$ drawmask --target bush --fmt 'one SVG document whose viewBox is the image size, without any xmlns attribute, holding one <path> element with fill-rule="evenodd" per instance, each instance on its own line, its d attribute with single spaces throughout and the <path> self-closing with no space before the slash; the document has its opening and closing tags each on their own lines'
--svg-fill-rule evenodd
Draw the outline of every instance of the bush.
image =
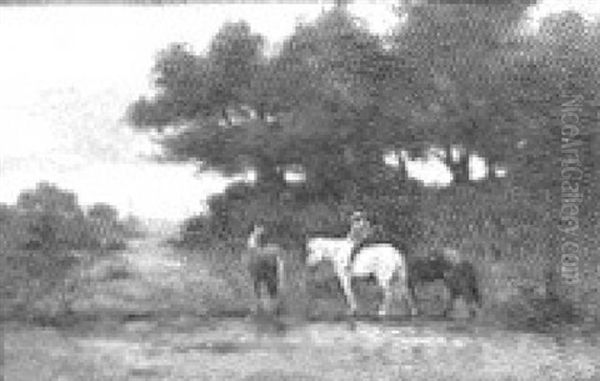
<svg viewBox="0 0 600 381">
<path fill-rule="evenodd" d="M 123 223 L 116 220 L 116 210 L 108 205 L 102 204 L 92 209 L 93 213 L 87 217 L 78 204 L 76 195 L 48 183 L 39 183 L 34 190 L 26 190 L 21 193 L 15 206 L 0 203 L 0 251 L 4 275 L 2 279 L 3 300 L 6 304 L 5 317 L 18 309 L 22 312 L 27 310 L 38 300 L 66 285 L 70 273 L 81 260 L 80 252 L 86 250 L 97 251 L 121 250 L 125 248 L 128 231 L 125 227 L 133 228 L 131 218 Z"/>
<path fill-rule="evenodd" d="M 72 251 L 59 251 L 51 252 L 43 250 L 24 250 L 12 249 L 7 251 L 2 250 L 4 274 L 2 278 L 3 302 L 3 318 L 8 318 L 17 313 L 26 313 L 40 300 L 51 293 L 64 287 L 71 270 L 81 261 Z"/>
</svg>

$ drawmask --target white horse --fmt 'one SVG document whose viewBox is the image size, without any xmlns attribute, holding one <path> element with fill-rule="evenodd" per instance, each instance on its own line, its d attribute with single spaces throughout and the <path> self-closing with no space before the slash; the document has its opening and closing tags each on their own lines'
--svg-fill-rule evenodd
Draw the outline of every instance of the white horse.
<svg viewBox="0 0 600 381">
<path fill-rule="evenodd" d="M 348 238 L 312 238 L 307 241 L 307 266 L 313 266 L 324 260 L 330 260 L 333 264 L 334 269 L 346 298 L 352 315 L 356 312 L 357 306 L 355 298 L 351 288 L 351 277 L 367 277 L 371 274 L 375 276 L 378 284 L 384 291 L 384 297 L 378 312 L 380 316 L 387 315 L 387 308 L 392 296 L 391 282 L 393 277 L 397 274 L 397 282 L 402 289 L 402 294 L 413 309 L 413 305 L 408 292 L 408 281 L 406 261 L 404 256 L 393 245 L 382 243 L 369 245 L 362 248 L 356 255 L 353 263 L 351 263 L 351 252 L 356 243 L 352 239 Z"/>
</svg>

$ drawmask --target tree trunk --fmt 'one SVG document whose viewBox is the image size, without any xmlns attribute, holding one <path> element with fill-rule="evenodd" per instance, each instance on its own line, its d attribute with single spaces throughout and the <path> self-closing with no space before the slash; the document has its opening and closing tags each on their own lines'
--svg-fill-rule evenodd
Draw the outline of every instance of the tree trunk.
<svg viewBox="0 0 600 381">
<path fill-rule="evenodd" d="M 266 118 L 267 114 L 265 109 L 265 105 L 262 103 L 258 105 L 256 109 L 257 117 L 260 121 L 266 121 Z"/>
<path fill-rule="evenodd" d="M 399 163 L 398 172 L 399 178 L 403 180 L 403 181 L 408 180 L 408 174 L 407 170 L 406 163 L 405 161 L 400 159 Z"/>
<path fill-rule="evenodd" d="M 497 178 L 495 171 L 495 164 L 496 164 L 494 160 L 489 159 L 486 161 L 487 171 L 487 179 L 491 181 L 495 181 Z"/>
<path fill-rule="evenodd" d="M 226 107 L 221 110 L 221 115 L 224 123 L 226 127 L 231 127 L 231 121 Z"/>
<path fill-rule="evenodd" d="M 465 150 L 465 152 L 460 154 L 458 161 L 456 162 L 453 161 L 451 153 L 452 152 L 451 145 L 446 145 L 446 152 L 445 163 L 453 175 L 454 180 L 455 184 L 466 184 L 469 180 L 469 168 L 470 154 L 469 150 Z"/>
<path fill-rule="evenodd" d="M 285 184 L 284 175 L 284 171 L 279 169 L 277 165 L 270 161 L 265 160 L 257 165 L 256 170 L 256 183 L 258 187 L 275 192 L 277 192 L 284 188 Z"/>
</svg>

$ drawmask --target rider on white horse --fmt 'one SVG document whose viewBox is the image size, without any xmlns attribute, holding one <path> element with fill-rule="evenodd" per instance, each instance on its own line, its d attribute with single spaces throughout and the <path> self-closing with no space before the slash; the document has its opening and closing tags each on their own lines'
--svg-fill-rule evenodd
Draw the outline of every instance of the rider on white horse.
<svg viewBox="0 0 600 381">
<path fill-rule="evenodd" d="M 364 213 L 360 211 L 355 211 L 352 215 L 350 219 L 350 230 L 347 237 L 350 240 L 354 243 L 350 257 L 350 262 L 352 263 L 356 255 L 364 245 L 366 240 L 373 234 L 373 230 L 369 221 Z"/>
<path fill-rule="evenodd" d="M 385 315 L 387 306 L 391 299 L 391 281 L 395 274 L 398 279 L 398 283 L 404 296 L 410 298 L 407 287 L 407 272 L 405 256 L 390 244 L 384 243 L 374 243 L 359 248 L 356 258 L 352 258 L 352 251 L 363 242 L 370 233 L 370 227 L 367 220 L 361 214 L 355 213 L 350 233 L 344 238 L 326 238 L 322 237 L 312 238 L 307 241 L 307 265 L 311 266 L 322 260 L 331 260 L 343 290 L 352 314 L 356 311 L 357 305 L 351 287 L 351 278 L 355 276 L 362 277 L 374 275 L 379 285 L 384 290 L 384 298 L 380 306 L 379 315 Z M 412 300 L 406 299 L 411 304 Z"/>
</svg>

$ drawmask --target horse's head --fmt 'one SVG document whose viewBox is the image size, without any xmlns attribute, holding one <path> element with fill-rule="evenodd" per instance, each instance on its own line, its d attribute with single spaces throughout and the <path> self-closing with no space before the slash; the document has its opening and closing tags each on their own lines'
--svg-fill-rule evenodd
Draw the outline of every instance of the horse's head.
<svg viewBox="0 0 600 381">
<path fill-rule="evenodd" d="M 313 266 L 315 265 L 324 259 L 324 252 L 319 238 L 308 239 L 306 246 L 307 255 L 306 260 L 306 264 L 309 266 Z"/>
<path fill-rule="evenodd" d="M 253 229 L 250 234 L 247 241 L 247 246 L 250 248 L 255 248 L 260 246 L 260 239 L 263 234 L 265 229 L 263 225 L 258 224 L 253 225 Z"/>
<path fill-rule="evenodd" d="M 454 265 L 458 265 L 462 261 L 461 254 L 459 251 L 451 248 L 442 248 L 442 254 L 444 258 Z"/>
<path fill-rule="evenodd" d="M 265 230 L 265 228 L 263 225 L 259 224 L 255 224 L 254 223 L 253 228 L 250 234 L 253 235 L 259 236 L 263 234 Z"/>
</svg>

